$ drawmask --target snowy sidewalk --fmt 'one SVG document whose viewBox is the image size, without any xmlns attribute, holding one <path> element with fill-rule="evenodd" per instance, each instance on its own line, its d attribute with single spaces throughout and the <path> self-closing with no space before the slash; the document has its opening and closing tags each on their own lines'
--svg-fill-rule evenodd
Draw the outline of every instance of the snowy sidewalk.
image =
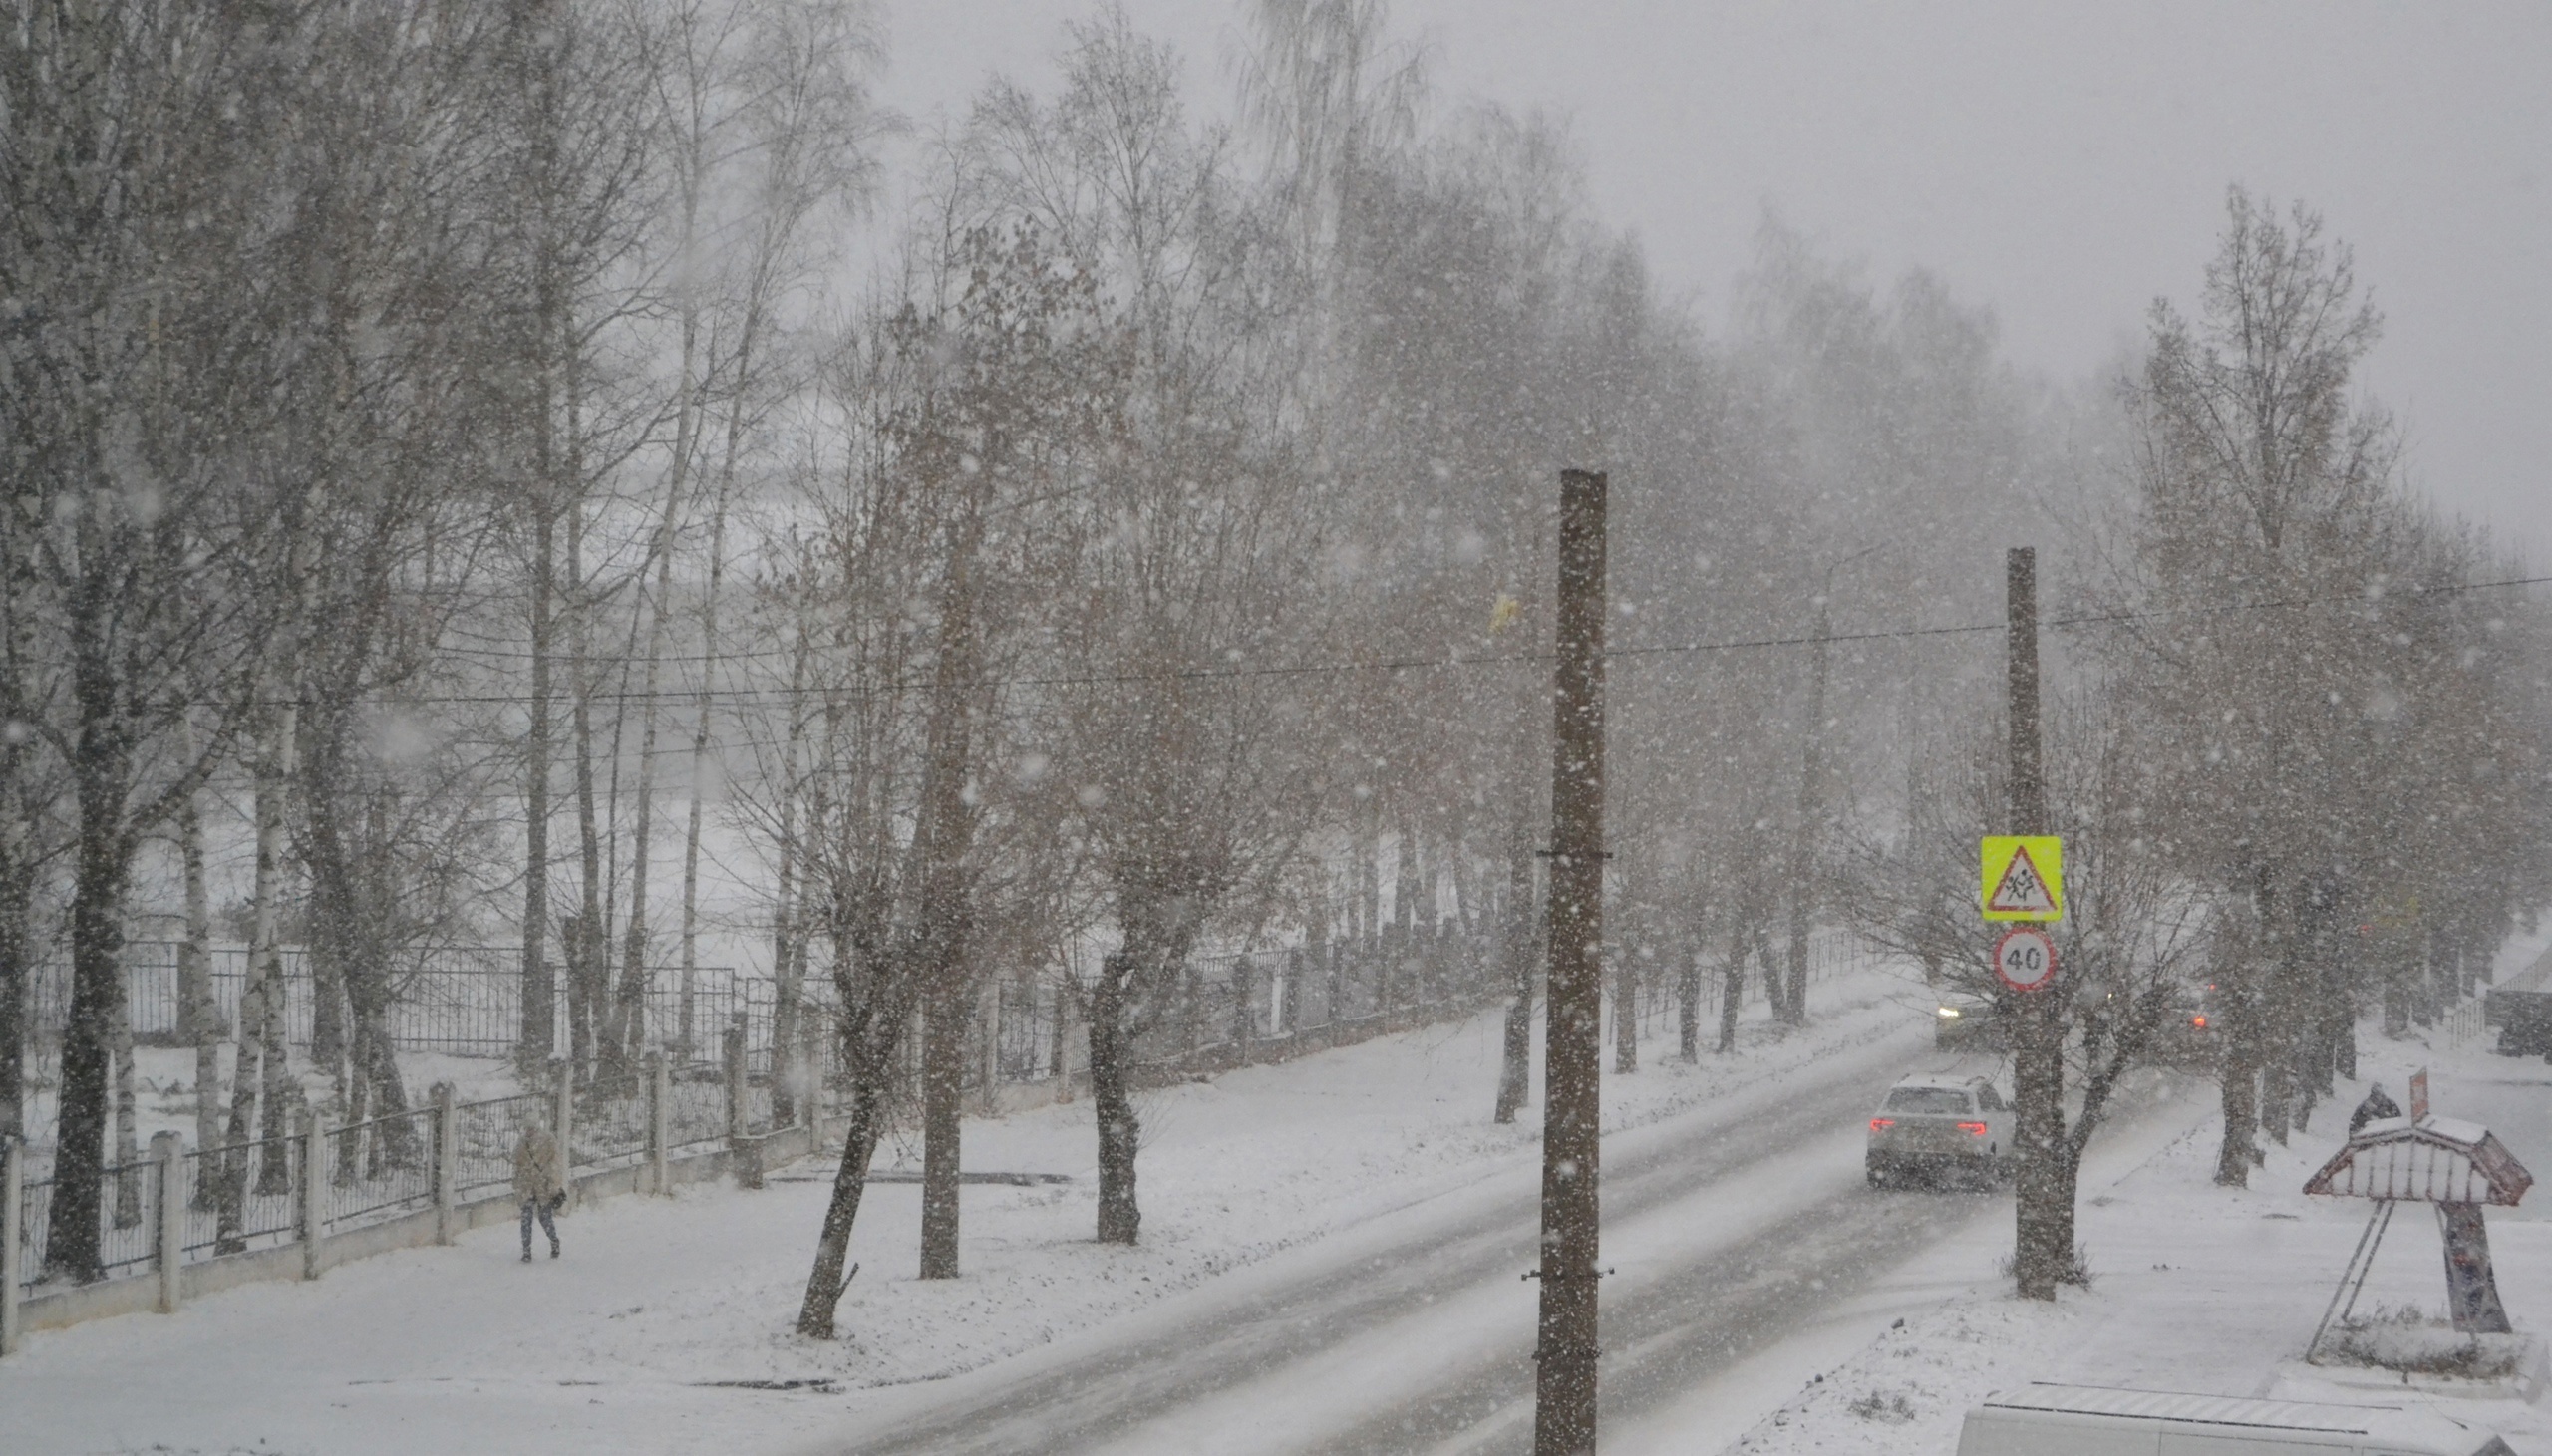
<svg viewBox="0 0 2552 1456">
<path fill-rule="evenodd" d="M 970 1186 L 965 1193 L 965 1279 L 913 1280 L 919 1197 L 909 1185 L 872 1185 L 853 1245 L 863 1269 L 842 1308 L 843 1340 L 809 1343 L 789 1333 L 826 1190 L 811 1162 L 760 1194 L 698 1187 L 675 1199 L 614 1199 L 563 1224 L 566 1259 L 518 1265 L 511 1229 L 478 1230 L 455 1249 L 411 1251 L 338 1268 L 317 1284 L 255 1287 L 201 1302 L 173 1316 L 134 1316 L 39 1336 L 0 1370 L 0 1403 L 13 1452 L 231 1451 L 508 1452 L 762 1450 L 830 1430 L 876 1398 L 855 1391 L 935 1380 L 1074 1335 L 1238 1267 L 1503 1174 L 1532 1160 L 1537 1112 L 1503 1128 L 1490 1124 L 1499 1018 L 1489 1015 L 1150 1095 L 1141 1172 L 1145 1242 L 1131 1250 L 1091 1243 L 1095 1206 L 1088 1106 L 1061 1106 L 966 1128 L 969 1168 L 1065 1173 L 1073 1182 L 1042 1187 Z M 1891 1044 L 1919 1056 L 1930 1018 L 1919 988 L 1875 972 L 1819 989 L 1817 1023 L 1786 1040 L 1755 1023 L 1742 1056 L 1674 1064 L 1669 1039 L 1646 1044 L 1647 1070 L 1606 1080 L 1609 1129 L 1650 1124 L 1846 1048 Z"/>
<path fill-rule="evenodd" d="M 2402 1098 L 2410 1071 L 2429 1067 L 2436 1111 L 2487 1124 L 2539 1180 L 2552 1179 L 2552 1075 L 2539 1059 L 2495 1057 L 2486 1039 L 2454 1047 L 2438 1032 L 2393 1042 L 2361 1024 L 2358 1081 L 2344 1082 L 2285 1147 L 2274 1145 L 2244 1191 L 2213 1186 L 2221 1123 L 2211 1114 L 2145 1158 L 2135 1149 L 2110 1149 L 2106 1180 L 2084 1179 L 2079 1231 L 2096 1278 L 2089 1292 L 2067 1291 L 2054 1307 L 2019 1301 L 1995 1278 L 1849 1351 L 1838 1350 L 1806 1388 L 1732 1448 L 1747 1455 L 1951 1452 L 1964 1413 L 1990 1391 L 2042 1380 L 2239 1395 L 2378 1402 L 2375 1392 L 2298 1381 L 2280 1365 L 2300 1357 L 2367 1219 L 2365 1203 L 2304 1196 L 2300 1187 L 2345 1138 L 2348 1113 L 2373 1079 Z M 2489 1210 L 2489 1233 L 2500 1291 L 2519 1330 L 2552 1331 L 2552 1200 L 2541 1181 L 2521 1208 Z M 2385 1242 L 2360 1306 L 2443 1308 L 2443 1270 L 2434 1220 L 2408 1209 Z M 2492 1424 L 2522 1456 L 2552 1456 L 2552 1412 L 2511 1401 L 2447 1400 L 2448 1409 Z M 1689 1425 L 1641 1450 L 1715 1452 L 1724 1440 Z M 2546 936 L 2510 944 L 2500 961 L 2501 984 L 2545 955 Z"/>
</svg>

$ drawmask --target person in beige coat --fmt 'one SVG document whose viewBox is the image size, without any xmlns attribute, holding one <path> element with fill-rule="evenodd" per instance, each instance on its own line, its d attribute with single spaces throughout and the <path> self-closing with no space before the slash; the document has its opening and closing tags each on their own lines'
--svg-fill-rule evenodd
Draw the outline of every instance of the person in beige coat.
<svg viewBox="0 0 2552 1456">
<path fill-rule="evenodd" d="M 551 1258 L 560 1257 L 560 1244 L 552 1216 L 565 1199 L 563 1159 L 557 1141 L 547 1128 L 536 1122 L 526 1123 L 513 1151 L 513 1190 L 520 1203 L 521 1261 L 532 1261 L 532 1228 L 535 1216 L 548 1238 Z"/>
</svg>

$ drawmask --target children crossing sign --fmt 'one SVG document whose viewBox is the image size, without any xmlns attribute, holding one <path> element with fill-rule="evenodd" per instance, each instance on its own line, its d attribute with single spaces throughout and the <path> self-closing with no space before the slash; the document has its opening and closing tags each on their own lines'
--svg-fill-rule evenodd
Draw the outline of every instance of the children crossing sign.
<svg viewBox="0 0 2552 1456">
<path fill-rule="evenodd" d="M 1988 922 L 2053 922 L 2064 918 L 2062 839 L 2058 836 L 1985 836 L 1981 843 L 1981 914 Z"/>
</svg>

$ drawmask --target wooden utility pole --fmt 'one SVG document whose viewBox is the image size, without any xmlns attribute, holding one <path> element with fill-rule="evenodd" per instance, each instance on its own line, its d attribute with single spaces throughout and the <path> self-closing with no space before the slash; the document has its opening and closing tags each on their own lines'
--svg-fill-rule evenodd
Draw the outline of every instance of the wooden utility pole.
<svg viewBox="0 0 2552 1456">
<path fill-rule="evenodd" d="M 1605 543 L 1606 475 L 1571 469 L 1562 473 L 1558 550 L 1553 787 L 1547 980 L 1546 1086 L 1534 1456 L 1589 1456 L 1596 1448 L 1597 1411 L 1602 891 L 1603 873 Z"/>
<path fill-rule="evenodd" d="M 2067 1188 L 2057 1166 L 2063 1135 L 2060 988 L 2050 985 L 2029 993 L 2004 993 L 2012 1012 L 2017 1155 L 2015 1274 L 2022 1298 L 2054 1300 L 2056 1283 L 2073 1251 L 2063 1246 L 2067 1221 L 2058 1205 Z M 2011 834 L 2036 835 L 2048 833 L 2041 750 L 2038 637 L 2034 547 L 2014 547 L 2007 556 L 2008 814 Z"/>
</svg>

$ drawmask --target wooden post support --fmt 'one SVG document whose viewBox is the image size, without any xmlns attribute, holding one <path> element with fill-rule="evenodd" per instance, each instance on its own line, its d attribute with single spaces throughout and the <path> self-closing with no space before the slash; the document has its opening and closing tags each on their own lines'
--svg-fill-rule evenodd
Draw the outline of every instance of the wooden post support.
<svg viewBox="0 0 2552 1456">
<path fill-rule="evenodd" d="M 1547 1053 L 1534 1456 L 1591 1456 L 1596 1447 L 1597 1413 L 1599 1209 L 1604 748 L 1603 653 L 1606 606 L 1606 475 L 1573 470 L 1562 473 L 1558 547 L 1554 744 L 1549 904 Z"/>
<path fill-rule="evenodd" d="M 672 1192 L 669 1157 L 670 1069 L 662 1049 L 647 1052 L 648 1106 L 647 1153 L 650 1167 L 649 1192 L 668 1197 Z"/>
<path fill-rule="evenodd" d="M 457 1199 L 459 1144 L 458 1107 L 455 1087 L 449 1082 L 437 1082 L 431 1090 L 433 1139 L 432 1156 L 433 1195 L 436 1214 L 436 1243 L 449 1247 L 459 1234 Z"/>
<path fill-rule="evenodd" d="M 15 1353 L 21 1344 L 24 1246 L 22 1210 L 24 1183 L 24 1143 L 14 1136 L 0 1135 L 0 1357 Z"/>
<path fill-rule="evenodd" d="M 169 1130 L 153 1134 L 150 1155 L 157 1169 L 158 1195 L 155 1260 L 159 1280 L 158 1310 L 163 1313 L 174 1313 L 182 1304 L 181 1278 L 187 1197 L 185 1185 L 184 1147 L 181 1135 Z"/>
<path fill-rule="evenodd" d="M 315 1109 L 304 1109 L 299 1136 L 301 1147 L 299 1231 L 303 1250 L 303 1279 L 314 1280 L 322 1274 L 327 1215 L 327 1148 L 328 1128 L 324 1117 Z"/>
<path fill-rule="evenodd" d="M 558 1150 L 562 1192 L 565 1197 L 564 1207 L 571 1210 L 578 1206 L 572 1139 L 574 1120 L 574 1086 L 573 1063 L 561 1057 L 552 1063 L 555 1075 L 554 1086 L 553 1132 Z"/>
</svg>

